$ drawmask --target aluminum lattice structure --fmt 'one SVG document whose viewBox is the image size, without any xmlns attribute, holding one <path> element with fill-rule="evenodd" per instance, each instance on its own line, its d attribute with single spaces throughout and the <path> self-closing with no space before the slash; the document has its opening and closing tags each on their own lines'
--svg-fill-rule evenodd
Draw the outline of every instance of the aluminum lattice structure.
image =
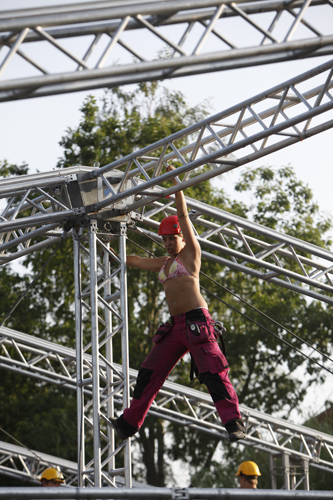
<svg viewBox="0 0 333 500">
<path fill-rule="evenodd" d="M 1 367 L 76 390 L 78 415 L 78 484 L 97 487 L 103 484 L 115 486 L 115 478 L 124 475 L 124 486 L 131 486 L 131 463 L 130 440 L 117 446 L 108 418 L 114 414 L 114 405 L 127 406 L 136 375 L 128 366 L 126 262 L 126 234 L 129 229 L 139 230 L 154 238 L 158 223 L 154 217 L 162 211 L 172 212 L 172 198 L 164 204 L 161 199 L 180 190 L 216 176 L 333 127 L 332 62 L 331 61 L 113 163 L 102 167 L 76 167 L 0 181 L 0 196 L 3 200 L 0 221 L 0 265 L 59 242 L 61 237 L 72 237 L 74 246 L 75 307 L 76 313 L 76 354 L 52 343 L 48 345 L 6 329 L 1 341 Z M 332 33 L 326 34 L 313 24 L 317 10 L 324 8 L 328 16 L 332 11 L 332 1 L 258 2 L 214 2 L 206 0 L 155 2 L 147 0 L 145 6 L 134 0 L 118 2 L 97 2 L 88 4 L 27 10 L 1 16 L 0 101 L 32 97 L 192 74 L 332 53 Z M 206 248 L 205 256 L 235 269 L 331 303 L 332 279 L 332 253 L 192 200 L 187 199 L 201 244 Z M 282 452 L 286 471 L 289 453 L 302 462 L 331 470 L 332 444 L 329 437 L 317 438 L 315 433 L 243 407 L 249 438 L 245 444 L 270 452 L 271 457 Z M 167 383 L 150 410 L 151 414 L 198 429 L 223 439 L 226 435 L 208 395 Z M 227 23 L 236 20 L 255 31 L 258 46 L 239 47 L 224 36 Z M 65 58 L 46 69 L 33 52 L 41 44 Z M 175 173 L 164 174 L 163 166 L 171 163 L 177 167 L 177 175 L 184 174 L 176 187 L 169 188 L 167 182 Z M 113 357 L 113 338 L 121 333 L 122 367 L 115 364 Z M 150 35 L 154 41 L 146 43 L 155 52 L 139 54 L 139 39 Z M 85 437 L 88 432 L 93 435 L 93 457 L 85 457 Z M 119 451 L 124 451 L 124 467 L 116 470 L 114 458 Z M 80 51 L 86 42 L 85 53 L 74 53 L 70 43 L 79 37 Z M 23 61 L 19 80 L 10 76 L 18 61 Z M 119 239 L 119 256 L 115 255 L 108 245 Z M 120 52 L 122 63 L 114 62 Z M 329 456 L 328 461 L 321 453 L 323 449 Z M 286 475 L 285 489 L 290 486 Z"/>
<path fill-rule="evenodd" d="M 247 437 L 241 444 L 269 453 L 272 458 L 281 455 L 289 458 L 290 462 L 299 462 L 333 473 L 333 436 L 298 425 L 292 424 L 287 421 L 241 405 L 241 412 L 247 426 Z M 0 368 L 11 370 L 26 375 L 76 391 L 76 350 L 3 327 L 0 332 Z M 150 415 L 160 418 L 207 433 L 210 437 L 227 440 L 227 433 L 220 420 L 209 394 L 171 382 L 166 381 L 149 411 Z M 112 363 L 114 400 L 116 408 L 121 409 L 123 405 L 124 376 L 120 364 Z M 92 356 L 88 354 L 83 354 L 83 367 L 85 375 L 84 391 L 90 402 L 93 390 L 92 373 L 93 369 Z M 99 365 L 99 380 L 105 380 L 108 363 L 101 361 Z M 136 380 L 137 370 L 129 369 L 129 385 L 133 390 Z M 106 407 L 106 394 L 101 388 L 101 407 Z M 118 475 L 123 471 L 114 472 Z"/>
<path fill-rule="evenodd" d="M 145 222 L 157 230 L 158 224 L 154 218 L 160 211 L 172 211 L 172 198 L 168 204 L 157 201 L 179 190 L 211 178 L 327 129 L 333 127 L 333 62 L 330 62 L 190 127 L 102 168 L 78 167 L 1 180 L 0 197 L 8 199 L 0 219 L 0 264 L 6 263 L 59 241 L 64 226 L 69 235 L 72 227 L 88 224 L 91 212 L 96 212 L 96 220 L 103 228 L 103 220 L 121 220 L 128 213 L 127 222 L 136 223 Z M 282 234 L 194 200 L 186 199 L 192 211 L 192 219 L 204 247 L 221 253 L 221 257 L 209 257 L 238 270 L 331 303 L 332 281 L 332 252 Z M 164 184 L 174 173 L 164 173 L 163 165 L 171 163 L 177 167 L 176 172 L 184 175 L 178 186 L 169 188 Z M 94 196 L 86 195 L 84 185 L 93 190 Z M 214 216 L 214 223 L 208 223 L 204 216 Z M 204 165 L 209 167 L 202 171 Z"/>
<path fill-rule="evenodd" d="M 106 1 L 0 12 L 0 101 L 20 99 L 163 79 L 316 56 L 333 54 L 333 31 L 324 32 L 322 25 L 322 19 L 333 19 L 333 6 L 331 0 L 297 0 L 286 2 L 282 0 L 267 0 L 255 1 L 177 0 L 159 1 L 148 0 L 144 3 L 133 0 Z"/>
</svg>

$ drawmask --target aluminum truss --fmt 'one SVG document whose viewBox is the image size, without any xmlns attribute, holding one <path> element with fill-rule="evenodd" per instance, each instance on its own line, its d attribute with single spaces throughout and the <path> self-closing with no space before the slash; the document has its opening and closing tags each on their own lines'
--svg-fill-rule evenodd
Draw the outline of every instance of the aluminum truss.
<svg viewBox="0 0 333 500">
<path fill-rule="evenodd" d="M 99 488 L 104 483 L 115 487 L 115 475 L 125 475 L 125 487 L 132 487 L 131 470 L 131 439 L 127 440 L 115 449 L 115 440 L 114 431 L 109 424 L 109 417 L 114 415 L 114 402 L 116 394 L 121 392 L 123 409 L 129 406 L 129 367 L 126 256 L 126 217 L 122 217 L 123 221 L 118 223 L 120 252 L 118 258 L 109 248 L 109 236 L 105 239 L 98 232 L 97 220 L 91 219 L 88 224 L 88 248 L 79 229 L 74 231 L 74 270 L 75 292 L 76 342 L 77 359 L 76 374 L 78 425 L 78 443 L 79 485 L 83 486 L 87 482 Z M 113 338 L 115 334 L 121 335 L 122 370 L 115 368 L 113 360 Z M 85 456 L 85 441 L 88 430 L 93 433 L 93 456 L 88 462 Z M 115 455 L 124 449 L 124 468 L 115 469 Z M 83 268 L 89 276 L 88 284 L 82 285 L 81 278 Z M 116 279 L 120 287 L 112 294 L 111 282 Z M 88 360 L 83 358 L 83 353 L 92 353 L 88 370 L 86 366 Z M 85 334 L 84 324 L 88 320 L 88 333 Z M 116 265 L 111 267 L 110 256 Z M 91 386 L 91 394 L 84 389 Z M 92 482 L 89 476 L 93 471 L 94 477 Z M 98 258 L 101 251 L 104 258 Z M 105 367 L 100 370 L 101 362 Z M 115 374 L 119 375 L 115 382 Z"/>
<path fill-rule="evenodd" d="M 269 453 L 273 460 L 282 455 L 285 464 L 289 460 L 289 466 L 284 468 L 284 482 L 286 490 L 297 486 L 295 476 L 291 470 L 291 465 L 304 468 L 301 480 L 308 481 L 307 470 L 309 466 L 333 473 L 333 437 L 324 433 L 310 429 L 241 405 L 241 413 L 247 426 L 247 438 L 241 444 Z M 4 327 L 0 331 L 0 344 L 1 348 L 0 368 L 5 369 L 74 390 L 76 390 L 76 351 L 72 349 Z M 160 418 L 207 433 L 210 437 L 227 440 L 227 434 L 218 416 L 209 394 L 186 387 L 172 382 L 166 381 L 149 411 L 150 415 Z M 113 375 L 114 403 L 120 410 L 123 404 L 124 378 L 121 365 L 100 359 L 99 368 L 99 380 L 105 380 L 107 369 L 111 370 Z M 84 390 L 87 401 L 91 401 L 93 390 L 93 356 L 84 352 L 82 361 L 85 378 Z M 133 389 L 136 381 L 137 370 L 129 369 L 129 388 Z M 100 406 L 106 408 L 106 393 L 100 388 Z M 103 473 L 104 484 L 108 484 L 110 478 L 105 478 Z M 276 464 L 272 464 L 276 473 Z"/>
<path fill-rule="evenodd" d="M 333 54 L 333 32 L 324 33 L 321 20 L 332 18 L 331 27 L 333 26 L 333 6 L 331 0 L 296 0 L 292 1 L 276 0 L 247 1 L 241 0 L 191 0 L 146 1 L 125 0 L 121 1 L 101 1 L 71 5 L 0 12 L 0 101 L 29 98 L 104 87 L 110 87 L 133 83 L 177 77 L 309 57 Z M 243 35 L 245 46 L 240 45 L 239 32 Z M 16 77 L 18 70 L 21 77 Z"/>
<path fill-rule="evenodd" d="M 67 485 L 72 486 L 78 484 L 77 478 L 78 474 L 77 469 L 77 463 L 66 460 L 33 450 L 5 442 L 0 441 L 0 474 L 16 478 L 33 483 L 38 484 L 38 478 L 45 468 L 50 466 L 59 467 L 64 475 Z"/>
<path fill-rule="evenodd" d="M 332 83 L 333 61 L 242 103 L 102 168 L 79 167 L 2 181 L 0 195 L 7 200 L 0 222 L 1 245 L 0 258 L 3 264 L 53 243 L 71 232 L 74 242 L 74 252 L 77 364 L 75 378 L 78 399 L 79 485 L 86 483 L 98 487 L 103 483 L 115 486 L 115 476 L 125 473 L 125 486 L 131 486 L 130 440 L 115 448 L 113 432 L 108 422 L 120 393 L 123 406 L 128 406 L 131 382 L 128 367 L 127 319 L 125 262 L 126 258 L 126 230 L 140 220 L 156 226 L 151 216 L 168 207 L 159 203 L 159 199 L 313 135 L 333 126 L 332 112 L 333 106 Z M 299 282 L 326 292 L 331 292 L 330 270 L 331 254 L 307 245 L 305 258 L 302 242 L 285 238 L 286 249 L 272 244 L 267 248 L 265 228 L 251 226 L 265 239 L 263 244 L 258 243 L 241 220 L 228 232 L 218 224 L 207 226 L 202 216 L 208 208 L 192 200 L 193 220 L 207 229 L 200 237 L 206 246 L 215 250 L 213 232 L 222 240 L 221 253 L 229 252 L 231 267 L 238 268 L 237 258 L 251 265 L 242 265 L 253 275 L 254 254 L 260 267 L 270 271 L 255 276 L 277 280 L 276 276 L 284 274 L 288 287 L 297 287 Z M 206 401 L 194 409 L 188 392 L 177 401 L 173 395 L 162 392 L 150 412 L 181 423 L 177 406 L 185 404 L 184 425 L 192 425 L 218 437 L 226 436 L 214 420 L 215 408 Z M 247 420 L 249 443 L 266 449 L 266 443 L 253 435 L 258 429 L 272 437 L 276 452 L 289 453 L 288 445 L 299 438 L 297 429 L 286 431 L 278 425 L 277 429 L 256 420 L 252 422 L 246 408 L 242 411 Z M 112 357 L 112 339 L 119 331 L 122 339 L 122 371 L 116 369 Z M 177 168 L 176 174 L 186 174 L 176 187 L 168 188 L 165 184 L 175 173 L 162 174 L 163 165 L 174 161 Z M 308 461 L 318 454 L 316 440 L 312 446 L 301 438 L 297 457 Z M 94 434 L 94 455 L 86 460 L 84 442 L 86 429 Z M 240 245 L 229 244 L 227 238 L 239 234 L 238 242 L 244 242 L 245 253 L 230 253 L 228 247 L 238 251 Z M 124 448 L 125 463 L 123 469 L 114 468 L 114 456 Z M 109 247 L 109 241 L 120 239 L 120 253 L 117 257 Z M 283 266 L 279 263 L 290 258 L 299 266 Z M 81 267 L 86 265 L 84 275 L 89 277 L 87 283 L 81 283 Z M 90 368 L 85 369 L 85 352 L 91 355 Z M 239 160 L 230 156 L 237 151 L 244 155 Z M 224 220 L 225 214 L 216 212 L 215 220 Z M 280 246 L 281 240 L 277 232 L 270 232 L 269 237 L 277 237 Z M 115 291 L 111 291 L 111 282 L 117 282 Z M 329 444 L 326 450 L 331 458 L 332 452 Z M 209 169 L 202 173 L 202 165 L 207 165 Z M 320 116 L 321 122 L 315 125 L 315 118 Z M 6 349 L 5 357 L 10 358 L 10 350 Z M 89 340 L 84 328 L 87 324 L 89 332 Z M 240 229 L 246 227 L 246 238 Z M 104 372 L 99 371 L 101 365 L 105 366 Z M 176 403 L 176 410 L 168 407 Z M 145 214 L 147 206 L 153 207 Z M 260 249 L 255 253 L 250 247 Z"/>
<path fill-rule="evenodd" d="M 102 168 L 78 167 L 1 180 L 0 197 L 8 199 L 0 217 L 0 265 L 57 242 L 63 233 L 61 226 L 70 231 L 73 226 L 87 224 L 93 212 L 98 223 L 104 228 L 105 220 L 121 220 L 128 213 L 127 222 L 144 221 L 156 230 L 159 224 L 152 218 L 160 211 L 172 211 L 168 204 L 156 201 L 182 189 L 218 175 L 327 129 L 333 127 L 333 65 L 332 61 L 242 103 L 205 120 Z M 331 303 L 332 281 L 332 252 L 322 249 L 194 200 L 187 199 L 201 244 L 209 251 L 204 256 L 233 268 L 322 300 Z M 163 165 L 173 161 L 179 174 L 185 174 L 178 186 L 167 188 L 164 183 L 175 173 L 163 173 Z M 87 196 L 84 186 L 88 186 L 94 196 Z M 214 223 L 204 219 L 208 216 L 214 218 Z M 236 152 L 242 156 L 238 159 L 232 155 Z M 321 123 L 313 124 L 319 118 Z M 202 165 L 208 166 L 203 172 Z M 270 105 L 277 100 L 278 105 Z"/>
<path fill-rule="evenodd" d="M 0 474 L 36 484 L 40 485 L 39 480 L 40 475 L 47 466 L 59 467 L 63 474 L 66 482 L 66 486 L 76 486 L 79 484 L 78 463 L 29 449 L 6 442 L 0 441 Z M 133 480 L 133 488 L 150 489 L 150 486 Z M 124 481 L 123 477 L 116 477 L 116 483 L 118 487 L 124 487 Z"/>
</svg>

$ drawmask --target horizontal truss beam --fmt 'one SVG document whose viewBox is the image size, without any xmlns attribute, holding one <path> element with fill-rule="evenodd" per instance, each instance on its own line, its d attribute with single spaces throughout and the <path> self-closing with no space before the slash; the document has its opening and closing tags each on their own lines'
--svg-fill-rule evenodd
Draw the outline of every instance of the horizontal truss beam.
<svg viewBox="0 0 333 500">
<path fill-rule="evenodd" d="M 132 221 L 144 221 L 156 230 L 159 223 L 153 218 L 161 211 L 175 212 L 157 200 L 173 195 L 177 191 L 210 179 L 277 150 L 333 127 L 333 61 L 331 61 L 187 128 L 101 168 L 79 167 L 0 180 L 0 196 L 7 199 L 7 204 L 0 216 L 0 265 L 57 242 L 62 234 L 61 225 L 69 232 L 74 225 L 84 226 L 95 212 L 100 220 L 112 221 L 115 207 L 122 206 L 122 213 L 131 213 Z M 237 270 L 332 304 L 333 278 L 333 261 L 331 252 L 253 223 L 196 201 L 186 199 L 192 211 L 192 221 L 197 228 L 198 238 L 205 250 L 205 257 Z M 78 180 L 82 177 L 96 183 L 96 193 L 109 192 L 107 196 L 98 194 L 91 205 L 75 204 L 71 194 L 71 186 L 78 186 Z M 178 185 L 169 187 L 166 182 L 177 173 Z M 171 163 L 176 167 L 175 171 L 164 173 L 163 166 Z M 120 182 L 112 186 L 107 179 L 117 174 Z M 206 217 L 213 217 L 215 222 L 207 222 Z"/>
<path fill-rule="evenodd" d="M 287 421 L 241 405 L 241 413 L 247 427 L 247 438 L 240 443 L 244 445 L 272 454 L 286 453 L 296 460 L 304 459 L 309 460 L 309 464 L 333 473 L 333 437 L 324 433 L 291 423 Z M 26 376 L 31 376 L 43 381 L 76 390 L 76 374 L 75 367 L 76 355 L 74 349 L 69 348 L 4 327 L 0 331 L 0 368 L 11 370 Z M 227 439 L 227 434 L 219 419 L 209 394 L 167 381 L 159 393 L 150 410 L 150 415 L 204 432 L 217 439 Z M 120 408 L 122 404 L 122 367 L 115 363 L 112 367 L 116 391 L 114 396 L 115 404 Z M 87 394 L 91 394 L 91 388 L 92 364 L 90 355 L 84 354 L 83 359 L 83 366 L 86 381 L 84 387 Z M 136 382 L 137 370 L 129 369 L 130 385 L 132 391 Z M 105 381 L 105 374 L 106 366 L 100 361 L 100 375 L 101 381 Z M 101 409 L 103 406 L 103 394 L 101 394 Z M 324 458 L 326 452 L 329 458 Z"/>
<path fill-rule="evenodd" d="M 333 54 L 333 33 L 324 33 L 320 19 L 333 17 L 333 6 L 331 0 L 297 0 L 290 2 L 271 0 L 260 1 L 228 0 L 223 1 L 213 0 L 170 0 L 166 2 L 155 1 L 114 3 L 99 2 L 2 12 L 0 16 L 0 101 L 21 99 L 170 78 L 310 57 Z M 244 48 L 244 37 L 239 41 L 239 33 L 246 33 Z M 19 72 L 20 78 L 11 76 Z"/>
</svg>

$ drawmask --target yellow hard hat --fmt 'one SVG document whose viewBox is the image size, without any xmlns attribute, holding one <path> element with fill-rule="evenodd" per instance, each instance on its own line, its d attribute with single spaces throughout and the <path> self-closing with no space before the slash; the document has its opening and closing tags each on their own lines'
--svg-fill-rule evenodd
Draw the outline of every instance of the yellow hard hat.
<svg viewBox="0 0 333 500">
<path fill-rule="evenodd" d="M 52 467 L 48 467 L 50 468 L 45 469 L 41 475 L 39 481 L 41 481 L 44 479 L 46 479 L 47 481 L 54 480 L 52 481 L 57 481 L 63 483 L 65 482 L 63 475 L 59 469 Z"/>
<path fill-rule="evenodd" d="M 255 462 L 251 461 L 243 461 L 239 466 L 237 472 L 234 476 L 240 476 L 238 475 L 243 474 L 249 476 L 260 476 L 261 474 L 258 466 Z"/>
</svg>

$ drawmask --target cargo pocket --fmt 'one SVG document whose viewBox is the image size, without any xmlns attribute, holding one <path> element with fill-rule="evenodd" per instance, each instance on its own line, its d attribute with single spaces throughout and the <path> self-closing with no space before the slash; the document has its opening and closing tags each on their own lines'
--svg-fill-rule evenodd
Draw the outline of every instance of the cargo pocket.
<svg viewBox="0 0 333 500">
<path fill-rule="evenodd" d="M 206 345 L 200 346 L 201 355 L 200 358 L 200 363 L 198 361 L 198 365 L 200 364 L 199 371 L 201 375 L 201 373 L 209 372 L 213 374 L 218 373 L 228 368 L 228 364 L 226 358 L 220 349 L 216 341 L 206 343 Z"/>
<path fill-rule="evenodd" d="M 172 322 L 168 322 L 159 326 L 159 327 L 153 339 L 153 343 L 155 344 L 159 343 L 166 334 L 171 330 L 174 325 L 174 323 Z"/>
</svg>

